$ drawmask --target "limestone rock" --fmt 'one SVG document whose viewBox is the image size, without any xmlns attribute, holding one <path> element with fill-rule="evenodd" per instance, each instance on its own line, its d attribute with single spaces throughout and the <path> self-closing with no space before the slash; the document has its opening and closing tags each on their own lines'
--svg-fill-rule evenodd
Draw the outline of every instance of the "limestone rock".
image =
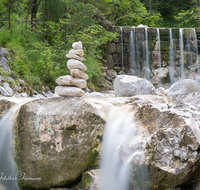
<svg viewBox="0 0 200 190">
<path fill-rule="evenodd" d="M 85 60 L 81 57 L 71 52 L 70 52 L 65 56 L 72 59 L 80 60 L 78 61 L 82 61 Z"/>
<path fill-rule="evenodd" d="M 83 63 L 79 61 L 74 59 L 70 59 L 69 61 L 68 59 L 67 66 L 70 70 L 75 69 L 79 69 L 83 71 L 86 71 L 87 69 L 87 68 Z"/>
<path fill-rule="evenodd" d="M 76 42 L 72 44 L 72 47 L 76 50 L 84 48 L 83 47 L 82 42 L 80 41 L 78 42 Z"/>
<path fill-rule="evenodd" d="M 5 90 L 9 93 L 9 96 L 12 96 L 14 92 L 13 93 L 12 87 L 11 89 L 8 82 L 4 82 L 6 83 L 3 83 L 3 86 Z"/>
<path fill-rule="evenodd" d="M 98 165 L 100 140 L 99 137 L 103 136 L 104 120 L 101 116 L 100 112 L 103 110 L 109 111 L 109 106 L 113 106 L 112 104 L 100 102 L 93 99 L 71 98 L 50 98 L 34 101 L 24 105 L 21 109 L 15 125 L 13 128 L 16 132 L 15 133 L 16 142 L 15 147 L 18 163 L 19 171 L 26 174 L 27 177 L 40 177 L 42 180 L 25 180 L 20 184 L 22 189 L 49 189 L 53 187 L 65 187 L 77 181 L 81 175 L 83 173 L 88 169 Z M 101 109 L 97 109 L 99 105 L 101 105 Z M 104 113 L 105 117 L 108 113 Z"/>
<path fill-rule="evenodd" d="M 10 68 L 8 60 L 4 57 L 3 56 L 0 60 L 0 65 L 2 68 L 4 70 L 8 72 L 11 72 L 11 68 Z"/>
<path fill-rule="evenodd" d="M 4 96 L 10 96 L 10 94 L 6 91 L 4 87 L 0 86 L 0 94 Z"/>
<path fill-rule="evenodd" d="M 79 56 L 83 56 L 84 55 L 84 51 L 81 49 L 76 49 L 78 50 L 72 49 L 68 52 L 71 53 L 75 54 Z"/>
<path fill-rule="evenodd" d="M 85 88 L 87 84 L 87 83 L 84 79 L 76 78 L 72 77 L 74 76 L 67 75 L 66 76 L 62 76 L 56 79 L 56 83 L 60 85 L 61 86 L 76 86 L 80 88 Z"/>
<path fill-rule="evenodd" d="M 150 94 L 152 95 L 156 94 L 156 90 L 155 88 L 148 80 L 140 78 L 135 76 L 123 75 L 118 75 L 115 80 L 113 86 L 115 93 L 116 96 L 124 96 L 128 97 L 138 95 L 146 95 Z"/>
<path fill-rule="evenodd" d="M 178 94 L 188 94 L 194 92 L 199 92 L 200 94 L 200 83 L 194 80 L 190 79 L 185 79 L 180 81 L 179 81 L 173 84 L 169 89 L 167 93 L 168 96 L 172 96 Z"/>
<path fill-rule="evenodd" d="M 81 70 L 79 69 L 73 69 L 70 71 L 71 75 L 72 75 L 76 77 L 81 78 L 85 80 L 87 80 L 89 78 L 88 75 Z"/>
<path fill-rule="evenodd" d="M 65 97 L 65 96 L 80 97 L 81 97 L 85 95 L 85 92 L 79 88 L 75 87 L 62 86 L 58 86 L 55 88 L 55 92 L 57 95 Z"/>
</svg>

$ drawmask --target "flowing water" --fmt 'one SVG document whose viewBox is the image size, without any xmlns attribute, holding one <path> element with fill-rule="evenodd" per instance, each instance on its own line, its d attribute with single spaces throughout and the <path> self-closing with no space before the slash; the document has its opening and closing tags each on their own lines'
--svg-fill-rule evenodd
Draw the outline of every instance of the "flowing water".
<svg viewBox="0 0 200 190">
<path fill-rule="evenodd" d="M 161 69 L 161 55 L 160 42 L 160 33 L 158 28 L 157 27 L 157 32 L 158 46 L 158 60 L 159 66 Z"/>
<path fill-rule="evenodd" d="M 15 156 L 12 139 L 13 139 L 13 135 L 12 130 L 14 121 L 16 118 L 18 114 L 20 107 L 24 104 L 34 99 L 28 99 L 22 100 L 24 99 L 19 99 L 17 104 L 10 109 L 3 117 L 0 121 L 0 190 L 20 190 L 20 189 L 17 184 L 18 177 L 17 168 L 16 164 L 13 158 L 15 157 Z"/>
<path fill-rule="evenodd" d="M 169 29 L 170 41 L 170 71 L 169 69 L 170 74 L 169 72 L 170 78 L 170 84 L 173 84 L 175 81 L 175 75 L 174 60 L 174 49 L 173 42 L 172 29 Z"/>
<path fill-rule="evenodd" d="M 138 70 L 137 66 L 136 59 L 135 42 L 135 28 L 133 27 L 131 28 L 130 37 L 130 55 L 131 59 L 130 63 L 131 62 L 130 66 L 132 75 L 136 75 L 137 77 L 137 68 Z"/>
<path fill-rule="evenodd" d="M 183 51 L 184 53 L 183 48 L 183 29 L 179 29 L 179 34 L 180 48 L 180 74 L 179 75 L 181 79 L 184 79 L 185 78 L 184 73 L 184 56 Z"/>
<path fill-rule="evenodd" d="M 100 164 L 101 171 L 99 179 L 99 190 L 128 190 L 129 186 L 130 166 L 130 161 L 136 156 L 143 154 L 143 150 L 135 149 L 132 151 L 134 146 L 136 146 L 142 139 L 141 135 L 138 132 L 135 123 L 133 113 L 127 111 L 131 108 L 126 106 L 123 107 L 119 107 L 115 108 L 110 112 L 107 124 L 105 128 L 103 140 L 102 154 L 101 165 Z"/>
<path fill-rule="evenodd" d="M 146 27 L 145 29 L 145 34 L 146 48 L 146 65 L 145 74 L 145 78 L 149 80 L 150 78 L 150 68 L 149 55 L 149 51 L 148 36 L 148 32 Z"/>
<path fill-rule="evenodd" d="M 199 76 L 200 73 L 199 70 L 198 57 L 199 59 L 198 51 L 197 38 L 196 31 L 197 30 L 193 29 L 194 34 L 195 46 L 194 46 L 196 57 L 197 70 L 199 71 L 197 71 Z"/>
<path fill-rule="evenodd" d="M 123 29 L 124 28 L 120 27 L 121 31 L 121 44 L 122 58 L 122 71 L 124 68 L 124 64 L 123 51 Z"/>
</svg>

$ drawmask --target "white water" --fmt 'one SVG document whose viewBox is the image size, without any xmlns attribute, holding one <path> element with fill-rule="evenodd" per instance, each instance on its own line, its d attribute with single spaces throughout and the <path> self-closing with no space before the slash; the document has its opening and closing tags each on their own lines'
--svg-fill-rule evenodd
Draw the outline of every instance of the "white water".
<svg viewBox="0 0 200 190">
<path fill-rule="evenodd" d="M 136 47 L 137 57 L 136 61 L 137 59 L 136 63 L 137 61 L 137 65 L 138 69 L 137 67 L 138 72 L 138 76 L 140 76 L 140 43 L 138 39 L 139 38 L 139 34 L 137 32 L 136 39 Z"/>
<path fill-rule="evenodd" d="M 150 74 L 149 70 L 150 70 L 149 55 L 149 50 L 148 39 L 148 35 L 147 28 L 145 28 L 145 34 L 146 48 L 146 67 L 147 69 L 145 71 L 145 78 L 149 80 L 150 78 Z"/>
<path fill-rule="evenodd" d="M 100 166 L 101 170 L 99 180 L 99 190 L 128 190 L 129 186 L 130 165 L 129 164 L 133 157 L 143 154 L 143 150 L 137 150 L 135 147 L 142 139 L 141 135 L 139 135 L 135 125 L 133 113 L 128 113 L 128 109 L 131 108 L 127 106 L 119 107 L 115 108 L 110 112 L 108 120 L 104 133 L 103 141 L 102 156 L 101 164 Z"/>
<path fill-rule="evenodd" d="M 133 27 L 131 28 L 130 37 L 130 48 L 131 62 L 130 66 L 132 75 L 136 75 L 137 77 L 137 67 L 136 58 L 135 43 L 135 28 Z"/>
<path fill-rule="evenodd" d="M 16 162 L 15 164 L 14 159 L 13 159 L 15 155 L 12 141 L 13 137 L 12 130 L 14 121 L 18 114 L 20 107 L 24 104 L 34 99 L 30 99 L 26 100 L 21 99 L 18 104 L 12 107 L 3 117 L 0 121 L 0 179 L 0 190 L 20 190 L 20 189 L 17 184 L 17 180 L 18 176 Z"/>
<path fill-rule="evenodd" d="M 159 66 L 161 69 L 161 55 L 160 42 L 160 33 L 158 28 L 157 27 L 157 32 L 158 46 L 158 58 Z"/>
<path fill-rule="evenodd" d="M 181 79 L 184 79 L 185 78 L 184 73 L 184 61 L 183 46 L 183 29 L 179 29 L 179 33 L 180 47 L 180 75 L 179 75 Z"/>
<path fill-rule="evenodd" d="M 170 41 L 170 72 L 169 70 L 170 74 L 170 84 L 173 84 L 175 81 L 175 75 L 174 60 L 174 53 L 173 40 L 172 31 L 173 30 L 169 29 Z"/>
<path fill-rule="evenodd" d="M 124 69 L 124 65 L 123 54 L 123 29 L 124 28 L 120 27 L 121 31 L 121 44 L 122 58 L 122 71 Z"/>
<path fill-rule="evenodd" d="M 197 30 L 193 29 L 194 33 L 195 47 L 196 58 L 196 62 L 198 71 L 198 75 L 200 75 L 199 70 L 198 57 L 199 59 L 198 51 L 197 38 L 196 31 Z"/>
</svg>

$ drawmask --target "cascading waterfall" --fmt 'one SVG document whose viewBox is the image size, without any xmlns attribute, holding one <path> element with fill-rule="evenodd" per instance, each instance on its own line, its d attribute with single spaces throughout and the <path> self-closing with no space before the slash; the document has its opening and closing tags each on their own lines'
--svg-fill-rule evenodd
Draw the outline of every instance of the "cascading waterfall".
<svg viewBox="0 0 200 190">
<path fill-rule="evenodd" d="M 180 48 L 180 74 L 179 75 L 181 79 L 184 79 L 185 78 L 184 73 L 184 61 L 183 46 L 183 29 L 179 29 L 179 34 Z"/>
<path fill-rule="evenodd" d="M 131 28 L 130 37 L 130 47 L 131 63 L 131 71 L 132 75 L 137 75 L 137 67 L 136 58 L 135 54 L 136 56 L 135 45 L 135 28 L 133 27 Z"/>
<path fill-rule="evenodd" d="M 120 27 L 121 31 L 121 44 L 122 58 L 122 71 L 124 69 L 124 65 L 123 52 L 123 29 L 124 28 Z"/>
<path fill-rule="evenodd" d="M 18 114 L 18 112 L 21 106 L 32 100 L 27 100 L 23 101 L 17 100 L 19 101 L 17 105 L 13 106 L 3 117 L 0 121 L 0 179 L 1 177 L 0 184 L 0 190 L 20 190 L 20 189 L 17 184 L 18 176 L 16 163 L 15 163 L 13 158 L 15 155 L 14 156 L 14 151 L 12 139 L 13 134 L 12 133 L 12 129 L 14 121 Z"/>
<path fill-rule="evenodd" d="M 136 49 L 137 55 L 136 53 L 137 57 L 136 61 L 137 60 L 136 62 L 138 63 L 136 63 L 138 68 L 137 67 L 138 73 L 137 77 L 138 76 L 140 76 L 140 43 L 138 39 L 139 38 L 139 34 L 137 34 L 136 37 Z"/>
<path fill-rule="evenodd" d="M 146 47 L 146 65 L 145 74 L 145 78 L 149 80 L 150 78 L 151 72 L 150 74 L 150 69 L 149 56 L 149 52 L 148 37 L 148 32 L 146 27 L 145 29 L 145 33 Z"/>
<path fill-rule="evenodd" d="M 160 33 L 158 28 L 157 27 L 157 32 L 158 46 L 158 58 L 159 66 L 161 69 L 161 56 L 160 43 Z"/>
<path fill-rule="evenodd" d="M 174 51 L 173 42 L 172 29 L 169 29 L 170 41 L 170 68 L 169 72 L 170 78 L 170 84 L 173 84 L 175 81 L 175 75 L 174 60 Z"/>
<path fill-rule="evenodd" d="M 140 144 L 141 144 L 142 136 L 138 132 L 133 117 L 133 113 L 129 112 L 130 107 L 126 106 L 122 107 L 118 107 L 111 110 L 109 115 L 107 124 L 105 128 L 103 140 L 102 155 L 101 165 L 100 166 L 101 170 L 99 178 L 99 190 L 129 190 L 129 181 L 128 181 L 130 173 L 130 161 L 139 155 L 143 155 L 144 154 L 143 150 L 134 148 Z M 130 151 L 134 149 L 136 151 Z"/>
<path fill-rule="evenodd" d="M 198 76 L 200 73 L 199 74 L 199 69 L 198 58 L 199 58 L 198 51 L 197 38 L 196 31 L 197 30 L 193 29 L 194 35 L 195 45 L 194 49 L 195 47 L 196 61 L 198 72 Z"/>
</svg>

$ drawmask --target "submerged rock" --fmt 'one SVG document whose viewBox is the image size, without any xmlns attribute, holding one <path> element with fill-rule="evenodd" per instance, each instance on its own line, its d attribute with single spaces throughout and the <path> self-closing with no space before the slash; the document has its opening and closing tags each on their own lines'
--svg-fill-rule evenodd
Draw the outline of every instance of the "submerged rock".
<svg viewBox="0 0 200 190">
<path fill-rule="evenodd" d="M 194 80 L 190 79 L 185 79 L 180 81 L 179 81 L 173 84 L 169 89 L 167 94 L 168 96 L 172 96 L 178 94 L 187 94 L 195 92 L 199 92 L 200 94 L 200 83 Z"/>
<path fill-rule="evenodd" d="M 134 76 L 124 75 L 118 75 L 115 80 L 113 85 L 114 91 L 116 96 L 120 97 L 121 96 L 128 97 L 138 95 L 147 95 L 149 94 L 154 95 L 156 94 L 156 90 L 155 88 L 148 80 Z"/>
</svg>

